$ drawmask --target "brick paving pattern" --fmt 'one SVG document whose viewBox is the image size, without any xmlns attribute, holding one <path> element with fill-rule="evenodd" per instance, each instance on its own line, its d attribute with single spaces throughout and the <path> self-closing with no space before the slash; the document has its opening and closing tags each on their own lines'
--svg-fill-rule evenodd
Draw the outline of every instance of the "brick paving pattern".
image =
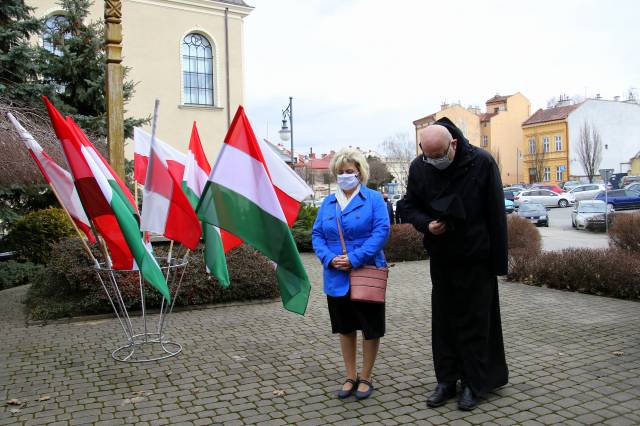
<svg viewBox="0 0 640 426">
<path fill-rule="evenodd" d="M 115 363 L 109 353 L 123 341 L 122 331 L 115 320 L 109 319 L 27 326 L 20 301 L 26 291 L 23 287 L 0 292 L 0 401 L 0 425 L 75 424 L 117 425 L 122 424 L 225 424 L 304 425 L 413 424 L 580 425 L 587 424 L 640 425 L 640 303 L 507 283 L 501 283 L 501 305 L 507 355 L 511 373 L 509 385 L 488 396 L 477 409 L 469 413 L 457 411 L 454 399 L 439 409 L 426 409 L 426 396 L 435 385 L 430 346 L 428 262 L 397 263 L 390 275 L 387 309 L 387 336 L 383 339 L 374 374 L 376 390 L 370 399 L 340 401 L 333 395 L 343 381 L 342 364 L 337 337 L 331 334 L 325 300 L 321 287 L 321 266 L 311 254 L 303 257 L 314 287 L 307 316 L 301 317 L 284 311 L 279 302 L 225 307 L 174 313 L 167 327 L 170 337 L 185 347 L 177 358 L 145 364 Z M 3 403 L 13 398 L 26 404 L 16 407 Z"/>
</svg>

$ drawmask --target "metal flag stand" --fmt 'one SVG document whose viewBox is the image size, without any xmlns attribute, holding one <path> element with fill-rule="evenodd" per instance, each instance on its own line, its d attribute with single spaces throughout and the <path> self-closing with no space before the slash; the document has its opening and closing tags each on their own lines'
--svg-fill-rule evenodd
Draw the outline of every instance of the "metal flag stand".
<svg viewBox="0 0 640 426">
<path fill-rule="evenodd" d="M 165 276 L 172 300 L 171 304 L 166 303 L 163 296 L 160 310 L 156 318 L 152 321 L 146 310 L 143 278 L 139 271 L 127 271 L 115 270 L 103 263 L 94 266 L 100 281 L 124 333 L 127 342 L 111 352 L 112 358 L 117 361 L 134 363 L 151 362 L 169 358 L 179 354 L 182 350 L 182 346 L 175 342 L 170 341 L 165 335 L 168 320 L 177 299 L 188 261 L 186 253 L 182 258 L 155 257 Z M 134 282 L 137 274 L 140 296 L 140 302 L 141 314 L 136 321 L 132 319 L 122 294 L 121 287 L 131 287 L 130 283 Z"/>
</svg>

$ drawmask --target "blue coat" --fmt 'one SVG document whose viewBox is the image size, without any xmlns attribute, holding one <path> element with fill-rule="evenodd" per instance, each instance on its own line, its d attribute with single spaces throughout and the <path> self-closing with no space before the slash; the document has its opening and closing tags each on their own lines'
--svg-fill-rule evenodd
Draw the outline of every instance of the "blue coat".
<svg viewBox="0 0 640 426">
<path fill-rule="evenodd" d="M 386 205 L 380 193 L 365 187 L 361 186 L 359 191 L 341 213 L 341 223 L 349 260 L 354 268 L 358 268 L 364 265 L 386 266 L 383 249 L 389 235 L 390 223 Z M 334 194 L 326 197 L 319 210 L 312 232 L 312 240 L 314 251 L 324 266 L 324 291 L 327 295 L 337 297 L 346 295 L 349 290 L 349 279 L 348 272 L 338 270 L 330 266 L 331 260 L 336 256 L 343 254 L 336 221 L 336 215 L 338 211 L 336 198 Z"/>
</svg>

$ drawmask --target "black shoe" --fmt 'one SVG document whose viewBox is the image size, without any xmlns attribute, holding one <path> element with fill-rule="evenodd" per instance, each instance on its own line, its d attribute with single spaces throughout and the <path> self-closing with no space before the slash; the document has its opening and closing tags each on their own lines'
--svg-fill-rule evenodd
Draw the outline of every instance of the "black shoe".
<svg viewBox="0 0 640 426">
<path fill-rule="evenodd" d="M 427 400 L 427 406 L 433 408 L 441 406 L 445 404 L 447 400 L 452 398 L 456 396 L 456 384 L 454 383 L 449 384 L 445 383 L 438 383 L 435 390 L 431 396 Z"/>
<path fill-rule="evenodd" d="M 359 384 L 359 380 L 357 377 L 356 380 L 351 379 L 347 379 L 344 384 L 349 383 L 352 385 L 350 389 L 346 390 L 339 390 L 337 394 L 338 398 L 343 399 L 344 399 L 350 396 L 354 393 L 355 393 Z"/>
<path fill-rule="evenodd" d="M 464 386 L 460 397 L 458 401 L 458 409 L 464 411 L 470 411 L 474 409 L 478 404 L 477 400 L 469 386 Z"/>
</svg>

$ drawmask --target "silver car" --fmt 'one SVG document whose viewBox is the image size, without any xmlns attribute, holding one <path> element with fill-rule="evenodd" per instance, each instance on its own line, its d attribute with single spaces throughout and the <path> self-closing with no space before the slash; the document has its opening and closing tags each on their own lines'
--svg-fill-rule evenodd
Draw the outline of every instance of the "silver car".
<svg viewBox="0 0 640 426">
<path fill-rule="evenodd" d="M 576 201 L 593 199 L 600 191 L 604 191 L 605 189 L 604 185 L 600 184 L 584 184 L 575 187 L 568 192 L 573 195 Z"/>
<path fill-rule="evenodd" d="M 610 226 L 613 216 L 611 209 L 607 210 L 607 205 L 602 200 L 583 200 L 578 202 L 571 215 L 573 227 L 578 229 L 605 230 L 605 216 Z"/>
<path fill-rule="evenodd" d="M 545 189 L 532 189 L 530 190 L 526 190 L 521 192 L 514 197 L 514 202 L 517 207 L 523 204 L 535 203 L 544 205 L 546 207 L 565 207 L 575 204 L 575 199 L 571 193 L 558 193 Z"/>
</svg>

